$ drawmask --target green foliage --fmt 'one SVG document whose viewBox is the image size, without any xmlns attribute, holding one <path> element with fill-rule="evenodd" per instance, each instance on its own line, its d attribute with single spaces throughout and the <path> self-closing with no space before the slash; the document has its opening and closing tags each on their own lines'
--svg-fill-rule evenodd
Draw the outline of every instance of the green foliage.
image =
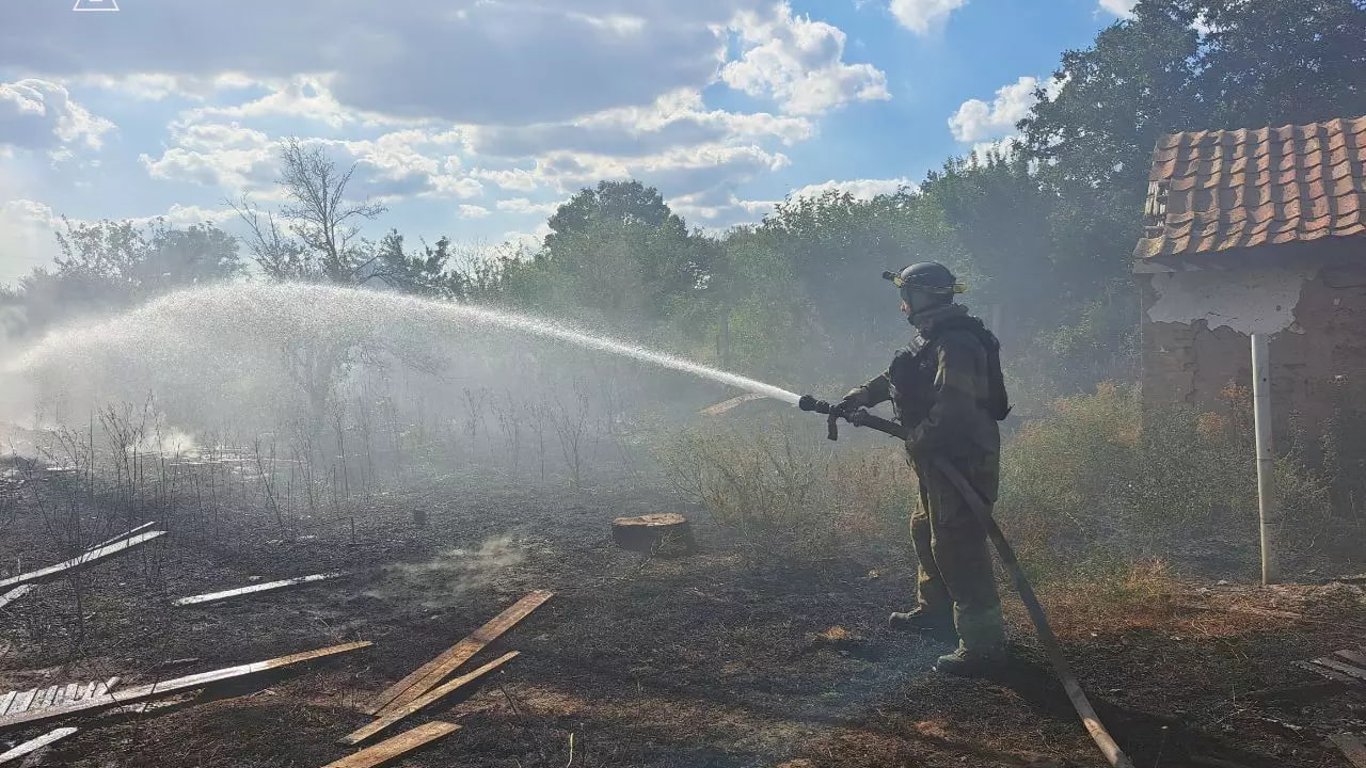
<svg viewBox="0 0 1366 768">
<path fill-rule="evenodd" d="M 684 497 L 703 506 L 718 524 L 731 530 L 741 542 L 752 546 L 756 555 L 824 559 L 854 550 L 902 549 L 910 506 L 911 474 L 901 449 L 891 446 L 872 451 L 832 452 L 821 444 L 820 433 L 811 431 L 807 419 L 795 424 L 781 421 L 777 425 L 744 429 L 732 426 L 694 429 L 673 435 L 656 447 L 656 453 L 672 484 Z"/>
<path fill-rule="evenodd" d="M 236 240 L 208 222 L 177 229 L 159 218 L 141 227 L 130 221 L 75 222 L 64 218 L 64 229 L 55 233 L 61 253 L 53 270 L 40 268 L 20 279 L 16 288 L 0 292 L 0 317 L 7 332 L 17 336 L 32 335 L 73 316 L 126 307 L 171 290 L 236 277 L 242 270 Z"/>
<path fill-rule="evenodd" d="M 1080 567 L 1100 548 L 1120 560 L 1153 548 L 1182 544 L 1181 539 L 1215 537 L 1236 543 L 1249 543 L 1255 538 L 1258 505 L 1255 456 L 1247 393 L 1233 388 L 1228 393 L 1229 411 L 1201 413 L 1179 407 L 1143 413 L 1136 390 L 1106 382 L 1092 394 L 1064 397 L 1053 402 L 1050 414 L 1023 424 L 1006 447 L 998 515 L 1028 559 L 1062 570 Z M 1330 504 L 1327 478 L 1308 469 L 1294 453 L 1277 461 L 1276 478 L 1283 517 L 1305 527 L 1326 517 Z"/>
<path fill-rule="evenodd" d="M 372 270 L 372 277 L 402 292 L 436 298 L 458 298 L 465 294 L 464 282 L 459 274 L 448 269 L 448 263 L 451 257 L 451 241 L 445 237 L 440 238 L 433 247 L 424 243 L 421 252 L 411 253 L 404 251 L 403 238 L 396 230 L 391 230 L 380 243 Z"/>
</svg>

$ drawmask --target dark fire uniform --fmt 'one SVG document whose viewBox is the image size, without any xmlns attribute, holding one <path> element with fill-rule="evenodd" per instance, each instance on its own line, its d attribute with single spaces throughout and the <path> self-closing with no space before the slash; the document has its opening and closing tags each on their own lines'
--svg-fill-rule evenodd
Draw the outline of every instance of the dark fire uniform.
<svg viewBox="0 0 1366 768">
<path fill-rule="evenodd" d="M 965 306 L 949 304 L 918 313 L 911 319 L 920 332 L 912 345 L 898 352 L 888 370 L 850 394 L 868 407 L 892 399 L 899 421 L 911 430 L 906 444 L 910 462 L 920 482 L 920 504 L 910 519 L 912 539 L 918 560 L 918 603 L 930 615 L 952 615 L 962 650 L 992 656 L 1002 651 L 1004 638 L 1000 604 L 984 530 L 948 479 L 932 465 L 936 456 L 948 459 L 989 503 L 996 501 L 999 483 L 1000 435 L 997 420 L 990 412 L 990 383 L 988 347 L 997 343 L 979 320 L 968 315 Z"/>
</svg>

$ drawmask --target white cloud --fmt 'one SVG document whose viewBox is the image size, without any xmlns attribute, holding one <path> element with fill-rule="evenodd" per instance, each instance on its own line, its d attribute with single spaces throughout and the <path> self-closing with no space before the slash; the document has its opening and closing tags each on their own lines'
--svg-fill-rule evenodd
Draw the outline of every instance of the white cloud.
<svg viewBox="0 0 1366 768">
<path fill-rule="evenodd" d="M 968 0 L 891 0 L 889 8 L 893 16 L 900 25 L 920 35 L 926 35 L 947 21 L 952 12 L 964 6 Z"/>
<path fill-rule="evenodd" d="M 753 96 L 770 97 L 777 101 L 784 112 L 797 115 L 818 115 L 853 101 L 885 100 L 890 98 L 884 73 L 869 64 L 848 64 L 843 61 L 846 34 L 835 26 L 803 16 L 794 16 L 788 2 L 779 2 L 767 13 L 741 12 L 734 23 L 745 49 L 738 60 L 729 62 L 721 69 L 721 78 L 729 86 Z"/>
<path fill-rule="evenodd" d="M 618 155 L 643 155 L 678 146 L 724 141 L 743 141 L 775 139 L 788 146 L 814 136 L 815 127 L 807 118 L 759 113 L 741 113 L 706 109 L 699 89 L 687 88 L 665 93 L 648 106 L 614 108 L 566 122 L 500 126 L 472 126 L 468 128 L 471 149 L 481 154 L 509 157 L 529 156 L 553 150 L 566 150 Z"/>
<path fill-rule="evenodd" d="M 553 214 L 563 203 L 554 201 L 537 203 L 523 197 L 503 199 L 496 201 L 495 207 L 500 211 L 521 214 L 532 214 L 546 216 Z"/>
<path fill-rule="evenodd" d="M 1120 18 L 1133 18 L 1133 9 L 1137 4 L 1138 0 L 1099 0 L 1099 8 Z"/>
<path fill-rule="evenodd" d="M 1028 115 L 1030 110 L 1037 101 L 1034 92 L 1039 86 L 1038 78 L 1023 75 L 1014 83 L 1006 85 L 996 91 L 995 97 L 991 103 L 978 99 L 970 99 L 962 103 L 956 113 L 948 119 L 948 124 L 955 139 L 961 142 L 974 142 L 1002 136 L 1014 130 L 1017 123 Z M 1059 80 L 1050 80 L 1047 87 L 1050 94 L 1054 94 L 1062 86 Z"/>
<path fill-rule="evenodd" d="M 1014 155 L 1016 142 L 1022 137 L 1018 135 L 1009 135 L 996 140 L 977 142 L 973 144 L 970 154 L 975 155 L 978 162 L 984 162 L 989 155 L 995 154 L 1008 158 Z"/>
<path fill-rule="evenodd" d="M 861 179 L 837 181 L 833 180 L 806 185 L 792 191 L 788 196 L 794 199 L 805 197 L 817 197 L 830 191 L 847 192 L 857 199 L 868 200 L 881 195 L 893 194 L 903 187 L 913 189 L 917 186 L 905 177 L 887 179 Z"/>
<path fill-rule="evenodd" d="M 0 83 L 0 145 L 9 145 L 24 149 L 51 150 L 68 149 L 74 145 L 98 150 L 102 145 L 103 135 L 116 127 L 109 120 L 96 116 L 70 98 L 67 88 L 56 82 L 31 78 L 9 83 Z"/>
<path fill-rule="evenodd" d="M 54 236 L 54 232 L 60 221 L 49 206 L 41 202 L 20 198 L 0 204 L 0 285 L 12 283 L 36 267 L 50 265 L 54 257 L 59 255 Z"/>
<path fill-rule="evenodd" d="M 535 171 L 523 169 L 509 169 L 499 170 L 477 169 L 470 174 L 475 178 L 486 180 L 503 189 L 522 192 L 530 192 L 535 190 L 541 185 L 541 180 Z"/>
<path fill-rule="evenodd" d="M 356 166 L 349 193 L 357 197 L 391 201 L 416 195 L 467 198 L 482 194 L 482 184 L 465 172 L 462 160 L 454 150 L 463 144 L 460 132 L 407 129 L 385 133 L 375 138 L 346 140 L 311 138 L 301 139 L 305 147 L 322 147 L 340 167 Z M 173 130 L 172 145 L 157 158 L 144 154 L 140 159 L 153 179 L 186 181 L 223 190 L 230 198 L 245 193 L 269 196 L 279 175 L 279 156 L 283 139 L 239 124 L 210 122 L 180 125 Z"/>
<path fill-rule="evenodd" d="M 438 118 L 465 123 L 494 124 L 560 121 L 614 107 L 647 104 L 662 93 L 681 87 L 703 87 L 714 77 L 727 46 L 723 31 L 738 11 L 755 8 L 766 0 L 696 0 L 684 4 L 659 0 L 587 0 L 570 4 L 562 0 L 476 1 L 406 4 L 400 14 L 388 5 L 356 0 L 242 0 L 205 7 L 194 3 L 162 3 L 116 18 L 117 34 L 106 24 L 78 24 L 59 3 L 0 2 L 0 68 L 47 73 L 60 77 L 98 74 L 115 80 L 138 73 L 203 79 L 234 72 L 256 80 L 286 79 L 301 73 L 327 73 L 334 98 L 349 108 L 407 118 Z M 154 46 L 129 44 L 148 40 L 160 41 Z"/>
<path fill-rule="evenodd" d="M 92 72 L 70 76 L 66 82 L 71 85 L 82 88 L 86 87 L 115 92 L 120 96 L 142 101 L 161 101 L 174 97 L 197 101 L 228 91 L 245 89 L 253 86 L 256 81 L 240 73 L 226 72 L 211 76 L 196 76 L 158 72 L 147 72 L 112 75 L 100 72 Z"/>
<path fill-rule="evenodd" d="M 467 204 L 463 204 L 458 207 L 459 214 L 462 218 L 473 219 L 487 218 L 490 214 L 489 209 L 483 206 Z"/>
</svg>

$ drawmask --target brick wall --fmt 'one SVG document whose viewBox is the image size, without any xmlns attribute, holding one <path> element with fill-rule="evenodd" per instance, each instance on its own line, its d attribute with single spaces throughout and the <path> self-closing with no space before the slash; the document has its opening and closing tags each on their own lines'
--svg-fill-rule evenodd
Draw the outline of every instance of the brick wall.
<svg viewBox="0 0 1366 768">
<path fill-rule="evenodd" d="M 1143 398 L 1145 409 L 1179 403 L 1217 412 L 1227 407 L 1219 393 L 1231 383 L 1251 387 L 1250 330 L 1270 331 L 1273 421 L 1278 435 L 1286 436 L 1292 412 L 1311 443 L 1317 443 L 1318 430 L 1342 402 L 1366 410 L 1366 267 L 1351 263 L 1329 263 L 1298 272 L 1263 266 L 1226 274 L 1229 285 L 1204 310 L 1197 306 L 1197 293 L 1181 286 L 1223 279 L 1199 272 L 1136 275 L 1143 294 Z M 1172 289 L 1184 290 L 1185 304 L 1193 308 L 1186 322 L 1178 322 L 1183 307 L 1171 307 Z M 1275 312 L 1286 295 L 1291 295 L 1288 317 Z M 1240 292 L 1246 296 L 1247 316 L 1239 316 Z M 1286 286 L 1291 279 L 1299 290 L 1287 293 Z"/>
</svg>

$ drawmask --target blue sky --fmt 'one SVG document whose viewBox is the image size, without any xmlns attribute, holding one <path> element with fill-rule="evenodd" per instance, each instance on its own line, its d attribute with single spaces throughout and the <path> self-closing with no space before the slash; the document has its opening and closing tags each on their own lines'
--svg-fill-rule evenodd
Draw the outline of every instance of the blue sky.
<svg viewBox="0 0 1366 768">
<path fill-rule="evenodd" d="M 9 282 L 55 255 L 52 230 L 61 215 L 77 219 L 166 217 L 176 224 L 208 220 L 237 231 L 227 199 L 275 205 L 278 143 L 289 135 L 323 148 L 342 165 L 356 164 L 355 194 L 384 202 L 390 210 L 366 232 L 375 239 L 392 226 L 413 240 L 446 236 L 473 247 L 536 239 L 555 205 L 596 179 L 632 176 L 657 187 L 690 223 L 714 230 L 759 218 L 783 197 L 837 185 L 866 196 L 915 182 L 949 156 L 1005 139 L 1032 101 L 1031 91 L 1057 68 L 1062 50 L 1088 45 L 1096 32 L 1126 14 L 1128 0 L 690 0 L 459 0 L 377 3 L 361 0 L 236 0 L 230 4 L 172 0 L 117 0 L 118 12 L 72 13 L 72 0 L 0 1 L 0 282 Z M 115 0 L 81 0 L 95 7 Z"/>
</svg>

